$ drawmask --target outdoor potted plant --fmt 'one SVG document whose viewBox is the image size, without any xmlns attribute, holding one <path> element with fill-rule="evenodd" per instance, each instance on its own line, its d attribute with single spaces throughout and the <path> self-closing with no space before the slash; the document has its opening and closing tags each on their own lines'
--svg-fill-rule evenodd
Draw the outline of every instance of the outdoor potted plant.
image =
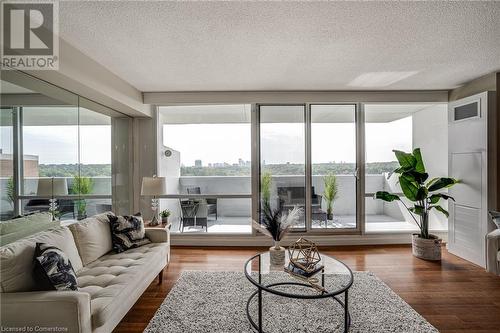
<svg viewBox="0 0 500 333">
<path fill-rule="evenodd" d="M 324 184 L 324 188 L 323 197 L 326 203 L 327 207 L 327 220 L 333 220 L 333 202 L 337 199 L 338 195 L 338 191 L 337 182 L 336 176 L 331 172 L 329 174 L 323 177 Z"/>
<path fill-rule="evenodd" d="M 271 190 L 272 180 L 272 176 L 270 172 L 264 172 L 261 177 L 261 190 L 262 204 L 263 206 L 267 205 L 270 206 Z"/>
<path fill-rule="evenodd" d="M 75 175 L 73 181 L 71 189 L 71 193 L 73 194 L 86 195 L 92 193 L 94 184 L 92 178 Z M 76 203 L 77 213 L 77 219 L 80 220 L 84 219 L 88 216 L 86 210 L 87 206 L 86 199 L 77 199 L 75 203 Z"/>
<path fill-rule="evenodd" d="M 428 260 L 441 260 L 441 240 L 436 236 L 429 233 L 429 212 L 434 209 L 448 217 L 449 213 L 439 203 L 441 199 L 446 200 L 454 200 L 452 197 L 438 191 L 451 187 L 461 181 L 452 178 L 440 177 L 427 180 L 429 176 L 426 172 L 419 147 L 415 148 L 412 153 L 408 153 L 397 150 L 393 150 L 400 165 L 393 173 L 399 175 L 399 183 L 405 198 L 410 201 L 414 205 L 409 207 L 399 195 L 383 191 L 377 191 L 374 198 L 389 202 L 400 201 L 409 212 L 413 219 L 420 229 L 420 233 L 412 235 L 412 249 L 413 253 L 416 257 Z"/>
<path fill-rule="evenodd" d="M 170 210 L 166 209 L 166 210 L 161 211 L 160 215 L 161 217 L 162 224 L 164 224 L 168 223 L 168 219 L 171 214 Z"/>
</svg>

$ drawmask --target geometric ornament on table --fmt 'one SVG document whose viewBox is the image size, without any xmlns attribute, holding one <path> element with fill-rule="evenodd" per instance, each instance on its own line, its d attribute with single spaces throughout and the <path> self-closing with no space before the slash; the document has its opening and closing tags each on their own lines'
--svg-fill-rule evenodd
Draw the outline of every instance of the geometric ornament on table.
<svg viewBox="0 0 500 333">
<path fill-rule="evenodd" d="M 288 249 L 290 261 L 293 265 L 308 273 L 317 270 L 317 265 L 321 260 L 319 252 L 315 243 L 304 238 L 300 238 L 300 239 L 291 245 Z"/>
</svg>

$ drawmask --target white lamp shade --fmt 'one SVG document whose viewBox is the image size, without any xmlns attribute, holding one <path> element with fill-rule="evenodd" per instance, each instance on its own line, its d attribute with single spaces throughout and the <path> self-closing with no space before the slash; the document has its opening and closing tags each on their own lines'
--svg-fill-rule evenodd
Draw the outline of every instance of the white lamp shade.
<svg viewBox="0 0 500 333">
<path fill-rule="evenodd" d="M 143 177 L 141 191 L 141 195 L 146 196 L 154 196 L 167 194 L 166 191 L 166 178 L 164 177 Z"/>
<path fill-rule="evenodd" d="M 38 178 L 37 196 L 49 196 L 68 195 L 68 189 L 67 182 L 66 178 Z"/>
</svg>

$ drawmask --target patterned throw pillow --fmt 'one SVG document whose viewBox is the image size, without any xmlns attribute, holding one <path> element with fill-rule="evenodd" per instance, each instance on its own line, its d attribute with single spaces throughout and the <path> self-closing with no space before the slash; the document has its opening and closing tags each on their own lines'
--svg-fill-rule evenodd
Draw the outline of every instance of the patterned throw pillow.
<svg viewBox="0 0 500 333">
<path fill-rule="evenodd" d="M 34 271 L 34 275 L 38 285 L 38 290 L 56 290 L 60 291 L 71 290 L 78 290 L 77 285 L 77 280 L 75 272 L 70 261 L 64 252 L 59 248 L 42 243 L 36 243 L 34 259 L 35 266 Z"/>
<path fill-rule="evenodd" d="M 143 219 L 140 214 L 129 216 L 118 216 L 108 215 L 110 223 L 113 246 L 113 249 L 118 253 L 150 243 L 149 239 L 145 237 L 145 229 Z"/>
</svg>

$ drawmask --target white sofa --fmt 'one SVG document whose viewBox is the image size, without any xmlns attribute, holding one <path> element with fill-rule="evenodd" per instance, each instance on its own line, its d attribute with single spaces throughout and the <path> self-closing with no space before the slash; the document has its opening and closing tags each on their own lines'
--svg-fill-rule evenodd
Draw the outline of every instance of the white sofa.
<svg viewBox="0 0 500 333">
<path fill-rule="evenodd" d="M 149 244 L 117 254 L 111 252 L 112 248 L 109 223 L 104 216 L 96 216 L 72 225 L 53 228 L 16 241 L 0 248 L 0 282 L 1 322 L 2 328 L 45 327 L 60 331 L 73 332 L 111 332 L 158 274 L 161 284 L 162 270 L 167 266 L 170 256 L 169 232 L 165 229 L 146 229 L 146 236 L 151 240 Z M 32 273 L 35 242 L 43 242 L 61 248 L 69 258 L 77 274 L 78 291 L 36 291 Z"/>
<path fill-rule="evenodd" d="M 496 229 L 491 232 L 487 235 L 487 270 L 493 274 L 500 275 L 500 229 Z"/>
</svg>

